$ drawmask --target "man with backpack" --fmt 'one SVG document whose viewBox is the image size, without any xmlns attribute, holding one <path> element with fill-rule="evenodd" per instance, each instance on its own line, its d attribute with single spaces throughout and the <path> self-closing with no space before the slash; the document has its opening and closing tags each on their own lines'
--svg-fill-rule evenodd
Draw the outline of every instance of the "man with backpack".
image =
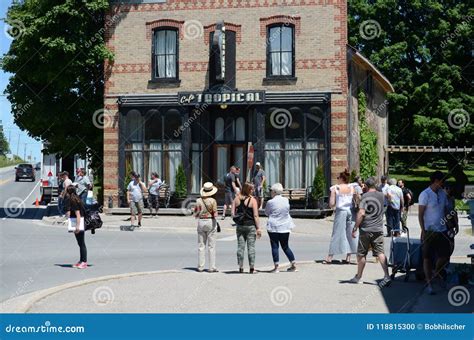
<svg viewBox="0 0 474 340">
<path fill-rule="evenodd" d="M 407 228 L 407 220 L 409 209 L 410 206 L 414 204 L 414 198 L 413 193 L 410 189 L 406 187 L 404 181 L 400 179 L 397 184 L 400 189 L 402 189 L 404 205 L 402 210 L 401 219 L 401 223 L 403 228 Z"/>
</svg>

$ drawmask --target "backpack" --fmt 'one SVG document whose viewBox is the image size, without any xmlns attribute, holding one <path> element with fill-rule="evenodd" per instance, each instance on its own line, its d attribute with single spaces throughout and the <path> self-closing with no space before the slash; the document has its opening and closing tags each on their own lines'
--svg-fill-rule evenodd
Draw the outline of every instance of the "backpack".
<svg viewBox="0 0 474 340">
<path fill-rule="evenodd" d="M 245 225 L 247 212 L 251 200 L 250 198 L 246 206 L 245 204 L 245 199 L 243 200 L 241 200 L 241 204 L 238 206 L 237 210 L 238 210 L 236 214 L 234 215 L 233 220 L 236 224 L 237 225 Z"/>
</svg>

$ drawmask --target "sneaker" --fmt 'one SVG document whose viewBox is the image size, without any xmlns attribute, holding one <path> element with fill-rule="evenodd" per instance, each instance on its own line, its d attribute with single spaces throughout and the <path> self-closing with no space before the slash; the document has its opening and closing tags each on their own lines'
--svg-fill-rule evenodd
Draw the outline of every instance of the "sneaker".
<svg viewBox="0 0 474 340">
<path fill-rule="evenodd" d="M 75 268 L 80 269 L 86 269 L 88 266 L 86 262 L 82 262 Z"/>
<path fill-rule="evenodd" d="M 425 292 L 429 295 L 434 295 L 436 294 L 433 289 L 431 285 L 432 284 L 428 284 L 425 289 Z"/>
<path fill-rule="evenodd" d="M 218 273 L 219 271 L 218 270 L 214 268 L 215 269 L 211 269 L 210 268 L 209 273 Z"/>
<path fill-rule="evenodd" d="M 269 273 L 279 273 L 280 272 L 278 267 L 273 268 L 270 272 L 269 270 Z"/>
<path fill-rule="evenodd" d="M 359 280 L 361 279 L 356 275 L 350 280 L 349 279 L 349 283 L 358 284 L 363 283 Z"/>
<path fill-rule="evenodd" d="M 223 215 L 221 219 L 221 220 L 225 220 L 225 215 Z"/>
<path fill-rule="evenodd" d="M 297 270 L 296 266 L 293 265 L 287 269 L 287 272 L 298 272 L 298 268 Z"/>
<path fill-rule="evenodd" d="M 202 272 L 204 271 L 204 268 L 198 268 L 197 271 L 201 273 Z"/>
<path fill-rule="evenodd" d="M 80 262 L 77 263 L 72 265 L 72 268 L 76 268 L 82 263 Z"/>
</svg>

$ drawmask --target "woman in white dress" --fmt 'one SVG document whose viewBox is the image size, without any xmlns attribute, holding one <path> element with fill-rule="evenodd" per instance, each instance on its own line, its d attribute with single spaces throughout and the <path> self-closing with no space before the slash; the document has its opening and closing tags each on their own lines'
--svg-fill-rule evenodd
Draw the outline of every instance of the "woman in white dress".
<svg viewBox="0 0 474 340">
<path fill-rule="evenodd" d="M 356 193 L 353 186 L 348 185 L 350 175 L 346 169 L 345 171 L 340 173 L 338 177 L 338 184 L 330 188 L 330 207 L 335 209 L 333 228 L 331 240 L 328 255 L 323 262 L 325 264 L 332 264 L 333 256 L 342 254 L 347 255 L 343 263 L 350 263 L 351 254 L 355 254 L 357 250 L 358 237 L 353 239 L 352 234 L 353 225 L 351 208 L 353 204 L 354 197 Z"/>
</svg>

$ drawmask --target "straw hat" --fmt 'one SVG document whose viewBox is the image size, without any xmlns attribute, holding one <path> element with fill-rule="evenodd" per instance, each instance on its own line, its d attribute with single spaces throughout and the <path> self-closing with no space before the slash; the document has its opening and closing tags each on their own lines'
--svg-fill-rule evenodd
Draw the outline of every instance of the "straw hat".
<svg viewBox="0 0 474 340">
<path fill-rule="evenodd" d="M 213 183 L 209 182 L 205 182 L 200 192 L 201 197 L 207 197 L 212 196 L 218 191 L 217 187 L 214 186 Z"/>
</svg>

